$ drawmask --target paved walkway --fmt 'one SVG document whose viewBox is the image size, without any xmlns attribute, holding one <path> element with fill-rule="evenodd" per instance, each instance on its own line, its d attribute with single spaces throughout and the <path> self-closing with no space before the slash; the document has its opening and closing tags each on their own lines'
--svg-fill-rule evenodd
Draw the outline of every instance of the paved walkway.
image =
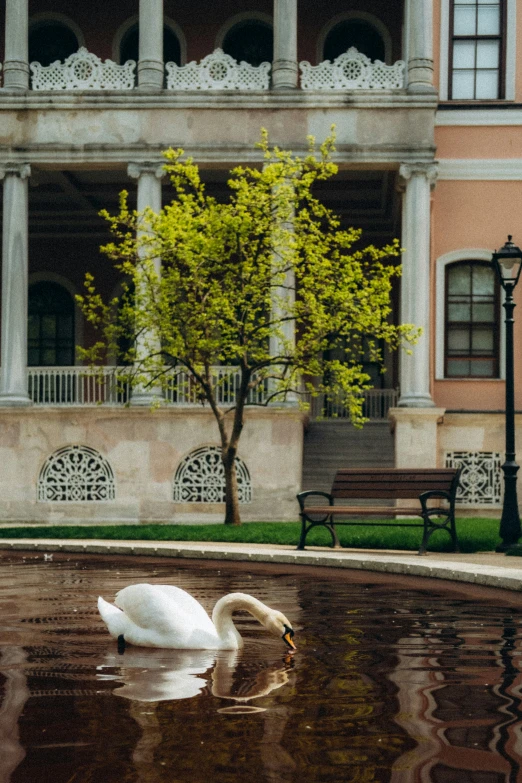
<svg viewBox="0 0 522 783">
<path fill-rule="evenodd" d="M 494 553 L 454 554 L 429 553 L 424 556 L 400 551 L 333 549 L 310 547 L 304 552 L 285 545 L 248 544 L 200 542 L 114 541 L 95 539 L 0 539 L 0 550 L 20 550 L 25 551 L 139 555 L 196 559 L 206 559 L 320 566 L 364 570 L 438 578 L 518 591 L 522 589 L 522 558 L 512 557 Z"/>
</svg>

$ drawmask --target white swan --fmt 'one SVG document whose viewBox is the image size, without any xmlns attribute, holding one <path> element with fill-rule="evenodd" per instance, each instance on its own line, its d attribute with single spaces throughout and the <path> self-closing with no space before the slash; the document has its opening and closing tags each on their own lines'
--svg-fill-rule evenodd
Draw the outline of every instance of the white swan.
<svg viewBox="0 0 522 783">
<path fill-rule="evenodd" d="M 115 607 L 99 596 L 98 609 L 112 636 L 121 643 L 127 643 L 138 646 L 194 650 L 235 650 L 243 647 L 243 641 L 232 620 L 232 613 L 236 610 L 248 611 L 270 632 L 281 637 L 290 649 L 296 649 L 293 640 L 294 632 L 288 619 L 280 612 L 271 608 L 252 596 L 242 593 L 232 593 L 220 599 L 215 605 L 211 620 L 201 604 L 184 590 L 174 586 L 142 584 L 127 586 L 116 594 Z"/>
</svg>

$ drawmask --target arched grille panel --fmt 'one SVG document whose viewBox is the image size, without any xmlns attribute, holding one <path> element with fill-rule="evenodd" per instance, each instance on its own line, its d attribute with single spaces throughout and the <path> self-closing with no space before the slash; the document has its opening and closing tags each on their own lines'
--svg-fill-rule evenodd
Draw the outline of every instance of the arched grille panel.
<svg viewBox="0 0 522 783">
<path fill-rule="evenodd" d="M 182 461 L 176 472 L 174 482 L 174 502 L 180 502 L 210 503 L 225 502 L 225 477 L 220 448 L 213 446 L 207 446 L 195 450 Z M 248 503 L 252 502 L 252 487 L 250 475 L 244 462 L 236 456 L 235 460 L 237 475 L 239 503 Z"/>
<path fill-rule="evenodd" d="M 57 451 L 48 458 L 41 471 L 38 483 L 38 500 L 49 502 L 74 502 L 115 500 L 115 483 L 113 471 L 107 460 L 99 453 L 93 449 L 85 446 L 76 445 L 63 448 Z"/>
</svg>

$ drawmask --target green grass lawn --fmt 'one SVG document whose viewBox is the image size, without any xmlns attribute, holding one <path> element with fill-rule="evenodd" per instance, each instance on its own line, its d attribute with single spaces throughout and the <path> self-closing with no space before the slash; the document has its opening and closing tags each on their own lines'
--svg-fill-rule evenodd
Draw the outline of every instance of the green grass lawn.
<svg viewBox="0 0 522 783">
<path fill-rule="evenodd" d="M 20 526 L 0 529 L 0 538 L 80 538 L 149 540 L 168 541 L 204 541 L 296 545 L 299 539 L 300 523 L 290 522 L 255 522 L 235 527 L 222 524 L 200 525 L 169 525 L 147 524 L 138 525 L 62 526 Z M 418 550 L 422 535 L 422 528 L 406 529 L 410 520 L 403 520 L 406 526 L 395 528 L 379 527 L 373 524 L 356 527 L 339 526 L 337 530 L 342 545 L 346 547 L 361 548 Z M 457 531 L 462 552 L 493 551 L 499 542 L 499 520 L 479 518 L 463 518 L 457 520 Z M 429 547 L 431 551 L 451 551 L 450 536 L 440 531 L 432 536 Z M 307 545 L 330 546 L 331 539 L 326 529 L 316 529 L 307 537 Z"/>
</svg>

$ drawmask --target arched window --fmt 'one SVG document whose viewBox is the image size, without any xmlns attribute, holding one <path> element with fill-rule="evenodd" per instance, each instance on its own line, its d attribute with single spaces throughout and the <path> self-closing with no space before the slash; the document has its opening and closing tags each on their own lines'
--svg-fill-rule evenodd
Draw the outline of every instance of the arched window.
<svg viewBox="0 0 522 783">
<path fill-rule="evenodd" d="M 445 376 L 449 378 L 499 378 L 499 285 L 491 264 L 479 261 L 463 261 L 446 265 Z"/>
<path fill-rule="evenodd" d="M 342 21 L 335 25 L 329 32 L 325 38 L 323 52 L 323 59 L 333 61 L 350 48 L 354 47 L 373 61 L 378 59 L 385 62 L 385 43 L 378 30 L 370 23 L 364 19 L 355 18 Z"/>
<path fill-rule="evenodd" d="M 90 447 L 79 445 L 63 447 L 49 456 L 41 470 L 38 482 L 38 501 L 57 502 L 107 501 L 115 499 L 115 483 L 113 470 L 109 462 L 98 452 Z"/>
<path fill-rule="evenodd" d="M 175 474 L 173 500 L 179 503 L 220 503 L 225 501 L 225 477 L 224 468 L 221 456 L 221 449 L 215 446 L 206 446 L 195 450 L 182 460 Z M 245 463 L 237 456 L 235 460 L 237 475 L 239 503 L 249 503 L 252 499 L 252 486 L 249 472 Z"/>
<path fill-rule="evenodd" d="M 122 64 L 129 60 L 139 61 L 139 28 L 138 24 L 133 24 L 127 31 L 121 40 L 119 58 Z M 163 35 L 163 56 L 164 62 L 174 62 L 181 66 L 181 49 L 179 40 L 175 33 L 169 26 L 165 25 Z"/>
<path fill-rule="evenodd" d="M 69 366 L 74 364 L 75 344 L 75 305 L 70 293 L 62 286 L 54 282 L 42 281 L 29 286 L 28 319 L 28 366 Z"/>
<path fill-rule="evenodd" d="M 29 62 L 38 62 L 45 67 L 58 60 L 63 61 L 72 54 L 78 51 L 80 43 L 77 36 L 73 30 L 63 22 L 52 19 L 44 19 L 31 25 L 28 42 L 29 50 Z"/>
<path fill-rule="evenodd" d="M 273 29 L 267 22 L 255 19 L 246 19 L 233 26 L 225 35 L 222 47 L 224 52 L 232 57 L 238 62 L 244 61 L 256 67 L 265 62 L 272 62 L 273 56 Z"/>
</svg>

